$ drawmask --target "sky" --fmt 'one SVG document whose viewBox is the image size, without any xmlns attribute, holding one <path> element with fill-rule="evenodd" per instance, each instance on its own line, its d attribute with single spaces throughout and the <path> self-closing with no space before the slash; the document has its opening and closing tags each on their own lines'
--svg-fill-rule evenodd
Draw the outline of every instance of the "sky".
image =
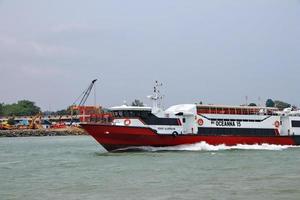
<svg viewBox="0 0 300 200">
<path fill-rule="evenodd" d="M 163 83 L 162 92 L 165 96 L 164 102 L 165 108 L 175 104 L 203 102 L 208 103 L 238 105 L 245 103 L 248 95 L 248 102 L 262 103 L 268 98 L 283 100 L 295 105 L 300 105 L 299 79 L 300 71 L 300 0 L 294 0 L 134 0 L 90 0 L 86 1 L 78 0 L 0 0 L 0 102 L 12 103 L 22 99 L 32 100 L 44 110 L 56 110 L 65 108 L 72 104 L 93 79 L 97 78 L 96 91 L 97 103 L 105 107 L 120 105 L 125 101 L 129 103 L 136 99 L 141 99 L 145 104 L 152 105 L 146 96 L 152 93 L 154 81 L 157 80 Z M 93 104 L 93 97 L 86 104 Z"/>
</svg>

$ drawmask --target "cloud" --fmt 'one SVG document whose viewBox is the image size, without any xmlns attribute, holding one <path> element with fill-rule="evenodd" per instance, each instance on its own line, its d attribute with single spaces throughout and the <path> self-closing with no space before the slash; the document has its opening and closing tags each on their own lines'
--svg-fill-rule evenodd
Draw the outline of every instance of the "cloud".
<svg viewBox="0 0 300 200">
<path fill-rule="evenodd" d="M 8 37 L 9 36 L 0 35 L 0 45 L 2 43 L 4 45 L 15 45 L 17 42 L 16 38 Z"/>
<path fill-rule="evenodd" d="M 20 67 L 19 68 L 19 72 L 27 75 L 33 77 L 39 77 L 47 75 L 48 76 L 60 76 L 64 74 L 64 70 L 53 66 L 40 66 L 28 65 L 24 65 Z"/>
<path fill-rule="evenodd" d="M 24 57 L 29 57 L 27 56 L 38 57 L 59 58 L 64 57 L 75 56 L 79 53 L 76 49 L 61 45 L 45 43 L 37 41 L 31 40 L 22 40 L 12 37 L 0 35 L 0 51 L 3 57 L 5 55 L 6 58 L 10 56 L 19 57 L 17 56 Z"/>
<path fill-rule="evenodd" d="M 72 32 L 89 32 L 97 30 L 97 28 L 89 25 L 77 23 L 72 23 L 68 24 L 59 24 L 51 28 L 51 30 L 53 33 L 57 33 Z"/>
<path fill-rule="evenodd" d="M 74 55 L 78 52 L 75 49 L 63 46 L 46 44 L 44 43 L 40 43 L 35 41 L 31 41 L 24 44 L 31 49 L 34 53 L 40 56 L 63 56 Z"/>
</svg>

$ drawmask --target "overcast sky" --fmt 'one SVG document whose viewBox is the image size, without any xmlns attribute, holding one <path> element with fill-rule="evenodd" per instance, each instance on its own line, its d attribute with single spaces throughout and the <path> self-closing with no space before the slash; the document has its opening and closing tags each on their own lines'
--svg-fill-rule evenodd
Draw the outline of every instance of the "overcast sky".
<svg viewBox="0 0 300 200">
<path fill-rule="evenodd" d="M 152 93 L 152 87 L 155 80 L 163 81 L 166 106 L 182 103 L 192 103 L 199 102 L 223 104 L 245 104 L 245 96 L 249 96 L 249 102 L 258 102 L 259 96 L 262 102 L 269 97 L 300 105 L 300 0 L 294 0 L 142 0 L 110 0 L 106 1 L 94 0 L 83 1 L 69 0 L 0 0 L 0 102 L 11 103 L 23 99 L 33 100 L 44 110 L 53 110 L 65 108 L 75 100 L 94 78 L 100 79 L 96 86 L 97 96 L 97 103 L 107 107 L 122 104 L 125 99 L 128 103 L 137 98 L 150 105 L 146 96 Z"/>
</svg>

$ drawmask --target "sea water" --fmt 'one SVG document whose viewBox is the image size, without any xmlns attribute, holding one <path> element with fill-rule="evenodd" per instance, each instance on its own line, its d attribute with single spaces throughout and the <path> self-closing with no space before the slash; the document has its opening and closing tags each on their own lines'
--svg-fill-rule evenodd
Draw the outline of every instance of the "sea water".
<svg viewBox="0 0 300 200">
<path fill-rule="evenodd" d="M 27 200 L 51 200 L 55 199 L 70 200 L 78 199 L 91 200 L 169 200 L 192 199 L 198 200 L 215 199 L 246 199 L 265 200 L 300 199 L 300 148 L 290 146 L 268 145 L 240 145 L 229 147 L 224 145 L 214 146 L 203 143 L 164 148 L 143 147 L 141 152 L 108 153 L 89 136 L 73 136 L 63 137 L 58 137 L 0 138 L 0 200 L 14 199 Z"/>
</svg>

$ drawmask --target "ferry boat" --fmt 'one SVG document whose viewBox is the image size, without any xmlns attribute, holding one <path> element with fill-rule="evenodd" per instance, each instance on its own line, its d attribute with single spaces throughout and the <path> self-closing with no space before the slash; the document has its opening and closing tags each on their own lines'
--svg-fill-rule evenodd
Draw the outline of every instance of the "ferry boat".
<svg viewBox="0 0 300 200">
<path fill-rule="evenodd" d="M 159 147 L 173 146 L 203 142 L 213 145 L 217 145 L 224 144 L 230 146 L 241 144 L 246 144 L 250 145 L 259 144 L 292 145 L 300 145 L 300 110 L 294 111 L 290 108 L 280 111 L 276 108 L 251 106 L 237 106 L 202 104 L 185 104 L 175 105 L 165 110 L 160 108 L 162 97 L 159 91 L 160 84 L 156 83 L 154 90 L 154 95 L 148 97 L 153 100 L 153 107 L 122 106 L 114 107 L 110 109 L 113 114 L 113 120 L 111 124 L 83 123 L 81 125 L 84 129 L 108 151 L 128 150 L 146 146 Z"/>
</svg>

